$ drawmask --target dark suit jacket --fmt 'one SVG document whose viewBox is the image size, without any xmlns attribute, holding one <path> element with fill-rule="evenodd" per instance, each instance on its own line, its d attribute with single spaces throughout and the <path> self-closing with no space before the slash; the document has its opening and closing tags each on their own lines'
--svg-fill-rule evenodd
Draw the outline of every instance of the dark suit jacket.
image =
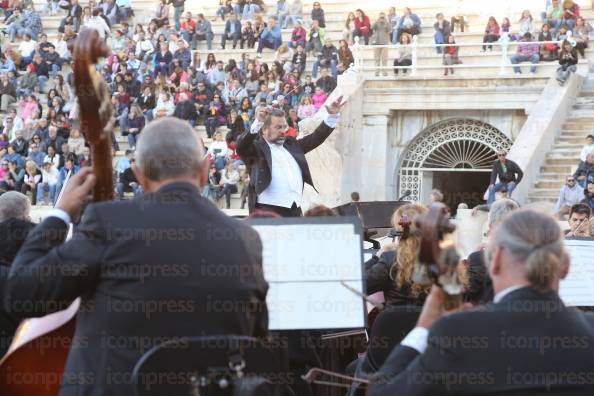
<svg viewBox="0 0 594 396">
<path fill-rule="evenodd" d="M 28 234 L 36 224 L 30 222 L 14 218 L 10 218 L 0 223 L 0 297 L 4 293 L 9 275 L 11 263 L 25 240 Z M 0 305 L 0 360 L 7 351 L 21 318 L 20 318 Z"/>
<path fill-rule="evenodd" d="M 546 394 L 573 395 L 594 395 L 594 332 L 591 319 L 576 309 L 565 307 L 555 292 L 540 294 L 530 288 L 522 288 L 508 294 L 498 304 L 491 304 L 470 312 L 454 314 L 437 321 L 430 330 L 427 349 L 421 354 L 411 348 L 400 345 L 394 349 L 380 370 L 369 390 L 369 395 L 514 395 L 542 395 Z"/>
<path fill-rule="evenodd" d="M 227 20 L 225 27 L 224 34 L 226 35 L 230 33 L 231 29 L 231 25 L 232 23 L 235 24 L 235 33 L 237 36 L 241 36 L 241 27 L 242 29 L 241 22 L 239 21 L 235 21 Z"/>
<path fill-rule="evenodd" d="M 177 337 L 230 334 L 260 336 L 267 334 L 268 318 L 265 301 L 268 286 L 262 274 L 261 242 L 255 230 L 237 220 L 226 216 L 200 194 L 197 188 L 187 183 L 172 183 L 151 194 L 129 201 L 91 204 L 87 209 L 71 240 L 62 243 L 66 226 L 60 219 L 48 218 L 32 231 L 13 263 L 7 287 L 7 304 L 30 300 L 37 309 L 31 315 L 45 315 L 50 301 L 68 303 L 81 295 L 82 305 L 77 317 L 75 343 L 69 354 L 60 395 L 134 395 L 131 373 L 138 359 L 153 346 Z"/>
<path fill-rule="evenodd" d="M 523 172 L 517 163 L 511 160 L 507 159 L 506 164 L 507 167 L 506 172 L 504 172 L 501 161 L 497 160 L 493 163 L 490 181 L 491 184 L 495 184 L 498 177 L 501 183 L 507 183 L 514 182 L 519 185 L 523 177 Z"/>
<path fill-rule="evenodd" d="M 254 208 L 257 201 L 257 195 L 261 194 L 269 185 L 271 181 L 271 170 L 272 162 L 270 148 L 264 138 L 259 133 L 253 134 L 248 130 L 238 137 L 237 142 L 236 151 L 250 169 L 250 188 L 248 197 L 250 212 Z M 288 136 L 285 141 L 284 146 L 294 158 L 298 164 L 301 170 L 304 183 L 310 184 L 314 188 L 313 182 L 306 158 L 305 154 L 319 146 L 327 139 L 334 129 L 322 122 L 312 134 L 308 135 L 301 139 L 296 139 Z"/>
</svg>

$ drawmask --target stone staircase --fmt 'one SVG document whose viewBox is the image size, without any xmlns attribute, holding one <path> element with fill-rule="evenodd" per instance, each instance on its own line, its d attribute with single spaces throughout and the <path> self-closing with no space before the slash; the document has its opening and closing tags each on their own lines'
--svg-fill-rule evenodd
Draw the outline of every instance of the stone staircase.
<svg viewBox="0 0 594 396">
<path fill-rule="evenodd" d="M 539 177 L 528 197 L 527 202 L 546 202 L 555 203 L 558 198 L 560 188 L 564 185 L 566 177 L 574 173 L 579 163 L 579 155 L 584 144 L 586 135 L 590 134 L 594 126 L 594 68 L 592 68 L 584 82 L 582 89 L 575 101 L 572 111 L 562 127 L 561 132 L 556 142 L 547 155 L 545 162 L 541 168 Z"/>
</svg>

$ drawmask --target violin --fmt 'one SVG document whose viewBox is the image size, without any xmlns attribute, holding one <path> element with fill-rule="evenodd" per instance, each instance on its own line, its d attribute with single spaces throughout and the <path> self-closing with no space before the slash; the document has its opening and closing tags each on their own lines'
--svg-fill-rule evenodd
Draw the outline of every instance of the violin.
<svg viewBox="0 0 594 396">
<path fill-rule="evenodd" d="M 462 304 L 463 284 L 458 271 L 458 266 L 460 258 L 453 244 L 444 243 L 444 236 L 455 231 L 455 225 L 450 221 L 448 208 L 444 204 L 436 203 L 429 208 L 428 213 L 416 219 L 416 224 L 422 235 L 418 266 L 413 274 L 413 281 L 421 285 L 427 286 L 434 284 L 442 288 L 447 296 L 446 305 L 450 310 Z"/>
<path fill-rule="evenodd" d="M 63 373 L 75 330 L 76 316 L 81 300 L 77 298 L 67 309 L 38 318 L 24 320 L 18 328 L 8 353 L 0 362 L 0 395 L 7 396 L 57 395 L 60 389 Z M 113 118 L 109 92 L 95 65 L 101 57 L 109 56 L 109 50 L 94 29 L 82 29 L 73 44 L 74 86 L 80 109 L 80 129 L 91 146 L 93 169 L 96 180 L 93 196 L 95 202 L 113 199 L 112 138 Z"/>
</svg>

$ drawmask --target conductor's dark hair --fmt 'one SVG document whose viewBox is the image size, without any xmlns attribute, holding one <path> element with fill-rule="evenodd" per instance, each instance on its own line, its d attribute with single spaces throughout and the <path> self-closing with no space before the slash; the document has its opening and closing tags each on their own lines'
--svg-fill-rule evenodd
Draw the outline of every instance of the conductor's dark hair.
<svg viewBox="0 0 594 396">
<path fill-rule="evenodd" d="M 354 202 L 358 202 L 360 200 L 360 196 L 358 192 L 357 193 L 356 191 L 351 193 L 351 200 Z"/>
<path fill-rule="evenodd" d="M 270 110 L 268 115 L 265 121 L 264 120 L 263 128 L 269 128 L 272 122 L 272 118 L 275 117 L 279 118 L 280 117 L 285 118 L 286 116 L 284 111 L 280 109 L 274 109 Z"/>
</svg>

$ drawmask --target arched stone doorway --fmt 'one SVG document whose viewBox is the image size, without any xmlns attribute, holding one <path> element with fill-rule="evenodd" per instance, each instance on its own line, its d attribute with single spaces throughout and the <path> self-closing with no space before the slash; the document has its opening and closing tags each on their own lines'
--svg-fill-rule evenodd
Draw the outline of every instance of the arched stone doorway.
<svg viewBox="0 0 594 396">
<path fill-rule="evenodd" d="M 475 203 L 481 198 L 477 194 L 486 189 L 491 166 L 498 150 L 511 148 L 512 142 L 504 133 L 492 126 L 481 121 L 469 119 L 450 119 L 441 121 L 426 128 L 411 142 L 402 154 L 398 174 L 399 196 L 407 190 L 411 191 L 410 201 L 425 201 L 432 188 L 438 188 L 445 193 L 446 202 L 453 210 L 459 202 Z"/>
</svg>

